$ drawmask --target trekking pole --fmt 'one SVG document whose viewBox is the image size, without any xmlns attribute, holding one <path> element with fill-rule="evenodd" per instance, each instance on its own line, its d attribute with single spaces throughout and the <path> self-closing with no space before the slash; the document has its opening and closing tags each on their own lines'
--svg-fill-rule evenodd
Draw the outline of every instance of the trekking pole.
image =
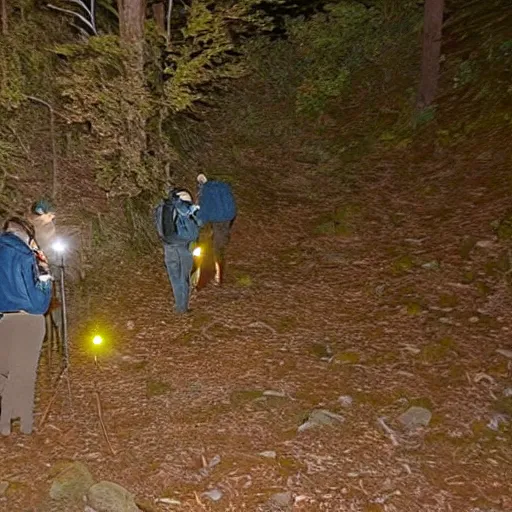
<svg viewBox="0 0 512 512">
<path fill-rule="evenodd" d="M 61 337 L 64 360 L 64 369 L 67 369 L 69 365 L 69 350 L 68 343 L 67 320 L 67 307 L 65 289 L 65 257 L 66 245 L 61 241 L 54 242 L 53 248 L 60 256 L 60 263 L 59 267 L 60 271 L 60 283 L 61 305 L 61 312 L 62 328 Z"/>
</svg>

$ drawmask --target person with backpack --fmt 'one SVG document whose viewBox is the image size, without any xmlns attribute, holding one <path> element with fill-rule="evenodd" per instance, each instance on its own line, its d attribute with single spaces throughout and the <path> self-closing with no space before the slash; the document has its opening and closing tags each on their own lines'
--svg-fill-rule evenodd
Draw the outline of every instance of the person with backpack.
<svg viewBox="0 0 512 512">
<path fill-rule="evenodd" d="M 214 255 L 215 269 L 215 282 L 220 285 L 223 281 L 225 266 L 225 252 L 230 239 L 231 229 L 237 214 L 237 208 L 235 199 L 230 184 L 216 180 L 208 180 L 205 174 L 201 173 L 197 176 L 198 192 L 198 204 L 200 208 L 198 212 L 197 216 L 203 225 L 210 224 L 212 231 L 212 242 Z"/>
<path fill-rule="evenodd" d="M 11 431 L 11 420 L 19 417 L 21 433 L 31 434 L 33 426 L 33 409 L 35 385 L 39 356 L 45 333 L 45 322 L 44 315 L 49 307 L 52 294 L 52 282 L 47 261 L 35 242 L 35 230 L 33 225 L 25 219 L 14 216 L 6 221 L 0 237 L 0 394 L 1 399 L 0 428 L 1 435 L 9 435 Z"/>
<path fill-rule="evenodd" d="M 185 189 L 172 189 L 169 193 L 167 198 L 158 205 L 155 210 L 155 223 L 158 234 L 163 243 L 165 264 L 175 299 L 175 310 L 179 315 L 189 311 L 190 277 L 193 265 L 193 257 L 189 246 L 198 239 L 200 222 L 195 213 L 200 208 L 193 204 L 190 192 Z"/>
</svg>

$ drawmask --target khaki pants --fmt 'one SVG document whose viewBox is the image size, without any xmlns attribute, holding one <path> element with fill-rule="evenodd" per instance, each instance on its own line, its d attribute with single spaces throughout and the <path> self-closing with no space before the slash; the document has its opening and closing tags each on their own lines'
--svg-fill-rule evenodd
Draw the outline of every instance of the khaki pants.
<svg viewBox="0 0 512 512">
<path fill-rule="evenodd" d="M 33 409 L 35 385 L 39 356 L 45 333 L 45 320 L 43 315 L 33 315 L 22 312 L 5 314 L 0 321 L 0 395 L 1 399 L 0 430 L 2 435 L 9 435 L 11 431 L 11 420 L 20 417 L 21 431 L 26 434 L 31 434 L 33 425 Z"/>
</svg>

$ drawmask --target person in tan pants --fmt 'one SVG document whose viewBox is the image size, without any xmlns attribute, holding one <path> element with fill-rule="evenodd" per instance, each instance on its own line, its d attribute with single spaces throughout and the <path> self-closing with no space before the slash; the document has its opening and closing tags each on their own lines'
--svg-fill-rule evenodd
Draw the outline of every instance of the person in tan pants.
<svg viewBox="0 0 512 512">
<path fill-rule="evenodd" d="M 45 322 L 44 315 L 48 309 L 52 293 L 52 284 L 47 265 L 38 261 L 33 248 L 34 242 L 34 226 L 24 219 L 13 217 L 4 224 L 4 232 L 0 234 L 0 429 L 1 435 L 9 435 L 11 431 L 11 421 L 19 417 L 21 432 L 29 435 L 32 431 L 34 394 L 39 356 L 45 333 Z"/>
</svg>

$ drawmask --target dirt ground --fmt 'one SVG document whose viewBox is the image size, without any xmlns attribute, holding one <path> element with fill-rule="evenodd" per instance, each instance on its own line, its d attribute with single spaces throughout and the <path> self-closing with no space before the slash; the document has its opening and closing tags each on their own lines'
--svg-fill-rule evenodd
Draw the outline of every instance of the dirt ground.
<svg viewBox="0 0 512 512">
<path fill-rule="evenodd" d="M 72 313 L 69 393 L 64 380 L 43 426 L 29 437 L 16 433 L 0 441 L 0 480 L 10 484 L 0 501 L 0 511 L 59 511 L 48 495 L 55 469 L 62 460 L 84 461 L 96 480 L 113 480 L 135 494 L 143 511 L 230 511 L 298 510 L 310 511 L 436 511 L 512 511 L 510 402 L 512 361 L 496 349 L 511 349 L 510 286 L 508 282 L 508 248 L 498 241 L 490 225 L 507 211 L 509 157 L 501 151 L 505 140 L 494 137 L 494 147 L 476 150 L 472 140 L 455 155 L 426 146 L 422 157 L 389 154 L 365 164 L 367 171 L 350 191 L 335 175 L 319 173 L 317 165 L 298 162 L 292 154 L 263 158 L 246 148 L 238 155 L 242 179 L 236 188 L 241 210 L 233 231 L 226 285 L 222 288 L 211 286 L 192 297 L 192 314 L 179 318 L 172 312 L 172 297 L 159 252 L 140 261 L 126 254 L 113 258 L 85 290 L 88 306 Z M 433 414 L 427 427 L 406 429 L 397 418 L 411 406 L 423 406 Z M 42 360 L 36 418 L 39 422 L 52 395 Z M 330 424 L 298 430 L 315 408 L 338 414 Z M 95 366 L 90 340 L 96 332 L 106 337 Z M 96 397 L 101 398 L 101 419 L 108 433 L 112 452 L 102 435 Z M 223 494 L 216 503 L 202 493 L 215 489 Z M 293 180 L 281 170 L 294 168 Z M 171 504 L 156 501 L 163 498 L 177 500 Z"/>
</svg>

